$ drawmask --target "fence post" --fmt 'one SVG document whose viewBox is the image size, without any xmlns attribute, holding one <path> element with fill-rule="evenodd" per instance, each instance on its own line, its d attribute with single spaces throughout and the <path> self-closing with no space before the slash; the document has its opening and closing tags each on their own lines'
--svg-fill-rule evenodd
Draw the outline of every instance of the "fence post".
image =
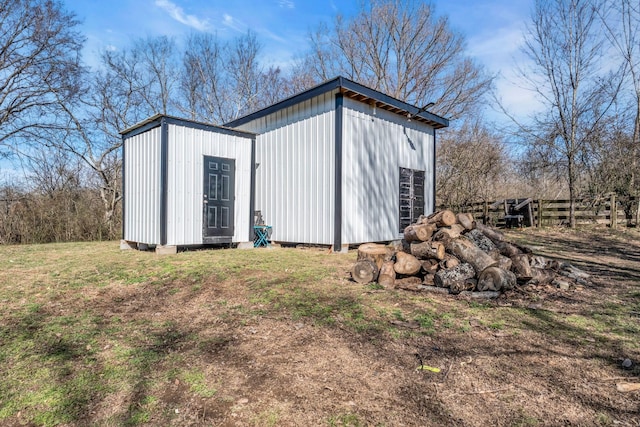
<svg viewBox="0 0 640 427">
<path fill-rule="evenodd" d="M 486 201 L 484 201 L 483 212 L 483 224 L 487 225 L 488 221 L 488 202 Z"/>
<path fill-rule="evenodd" d="M 612 193 L 610 197 L 610 226 L 613 230 L 617 228 L 617 206 L 616 197 L 615 193 Z"/>
<path fill-rule="evenodd" d="M 538 216 L 537 227 L 540 228 L 543 226 L 543 221 L 542 223 L 543 215 L 543 201 L 544 200 L 540 199 L 538 201 Z"/>
</svg>

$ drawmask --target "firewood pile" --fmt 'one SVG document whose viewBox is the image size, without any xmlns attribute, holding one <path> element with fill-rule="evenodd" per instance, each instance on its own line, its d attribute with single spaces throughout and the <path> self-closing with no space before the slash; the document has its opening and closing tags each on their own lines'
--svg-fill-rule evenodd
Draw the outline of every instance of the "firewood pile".
<svg viewBox="0 0 640 427">
<path fill-rule="evenodd" d="M 465 293 L 474 296 L 496 297 L 502 292 L 527 284 L 552 285 L 566 290 L 577 283 L 583 285 L 589 283 L 589 275 L 573 266 L 536 255 L 528 248 L 508 241 L 503 233 L 493 228 L 476 222 L 470 213 L 455 214 L 449 210 L 443 210 L 426 217 L 421 215 L 420 220 L 404 229 L 404 240 L 394 245 L 366 243 L 358 247 L 358 258 L 351 271 L 352 277 L 356 282 L 365 284 L 375 282 L 387 289 L 393 288 L 414 291 L 426 291 L 455 294 Z"/>
</svg>

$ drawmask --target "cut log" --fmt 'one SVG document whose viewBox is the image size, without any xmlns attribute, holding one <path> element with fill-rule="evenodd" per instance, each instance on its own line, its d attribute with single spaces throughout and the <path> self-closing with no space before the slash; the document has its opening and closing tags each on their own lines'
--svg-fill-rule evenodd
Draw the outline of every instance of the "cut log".
<svg viewBox="0 0 640 427">
<path fill-rule="evenodd" d="M 369 259 L 356 261 L 353 267 L 351 273 L 353 280 L 359 283 L 364 284 L 370 283 L 375 281 L 378 276 L 379 270 L 375 262 Z"/>
<path fill-rule="evenodd" d="M 412 224 L 405 228 L 404 233 L 404 238 L 407 242 L 420 241 L 425 241 L 429 240 L 432 236 L 436 228 L 435 224 Z"/>
<path fill-rule="evenodd" d="M 539 285 L 545 285 L 550 283 L 556 278 L 556 274 L 552 270 L 536 268 L 535 267 L 531 269 L 532 273 L 532 281 Z"/>
<path fill-rule="evenodd" d="M 476 223 L 476 229 L 480 231 L 497 245 L 499 241 L 500 242 L 505 240 L 505 235 L 502 233 L 489 226 L 485 225 L 481 223 Z"/>
<path fill-rule="evenodd" d="M 447 246 L 447 251 L 455 256 L 463 262 L 471 264 L 478 275 L 488 267 L 497 266 L 498 262 L 494 260 L 491 256 L 484 252 L 464 237 L 459 237 L 461 238 L 454 239 L 449 242 Z"/>
<path fill-rule="evenodd" d="M 511 271 L 513 271 L 519 283 L 525 283 L 532 279 L 532 269 L 529 262 L 529 257 L 525 254 L 519 254 L 511 257 L 512 262 L 512 266 Z"/>
<path fill-rule="evenodd" d="M 422 280 L 418 277 L 405 277 L 407 278 L 396 279 L 394 287 L 397 289 L 400 289 L 412 291 L 420 291 L 422 286 Z"/>
<path fill-rule="evenodd" d="M 423 279 L 423 285 L 428 286 L 433 286 L 434 284 L 434 274 L 425 274 L 424 278 Z"/>
<path fill-rule="evenodd" d="M 475 229 L 466 233 L 464 236 L 472 242 L 483 251 L 488 253 L 496 249 L 496 245 L 487 237 L 483 233 L 477 229 Z"/>
<path fill-rule="evenodd" d="M 523 253 L 519 248 L 519 247 L 511 243 L 504 241 L 498 241 L 496 245 L 501 254 L 506 257 L 513 258 L 513 257 Z"/>
<path fill-rule="evenodd" d="M 439 261 L 435 259 L 427 259 L 421 261 L 423 270 L 428 273 L 433 274 L 438 271 L 439 267 L 440 269 Z"/>
<path fill-rule="evenodd" d="M 435 259 L 440 260 L 444 259 L 445 255 L 445 247 L 442 243 L 438 242 L 425 242 L 417 243 L 415 242 L 410 244 L 410 250 L 411 254 L 417 258 L 422 259 Z"/>
<path fill-rule="evenodd" d="M 390 261 L 393 255 L 393 249 L 384 245 L 380 244 L 372 243 L 364 243 L 358 247 L 358 254 L 357 261 L 366 260 L 370 260 L 374 262 L 379 269 L 380 269 L 384 261 Z"/>
<path fill-rule="evenodd" d="M 462 292 L 467 291 L 472 291 L 476 288 L 477 280 L 470 278 L 464 281 L 460 282 L 455 282 L 451 284 L 450 288 L 450 293 L 456 295 Z"/>
<path fill-rule="evenodd" d="M 396 261 L 394 265 L 394 269 L 396 273 L 406 275 L 413 275 L 417 274 L 420 270 L 422 266 L 421 262 L 414 256 L 410 254 L 402 252 L 396 252 Z"/>
<path fill-rule="evenodd" d="M 497 267 L 488 267 L 480 274 L 477 285 L 478 291 L 496 291 L 512 289 L 516 284 L 516 277 L 513 272 L 504 270 Z"/>
<path fill-rule="evenodd" d="M 470 213 L 459 213 L 456 215 L 457 221 L 457 222 L 465 228 L 465 230 L 471 230 L 475 228 L 476 226 L 475 221 L 472 214 Z"/>
<path fill-rule="evenodd" d="M 458 224 L 454 224 L 448 227 L 440 227 L 433 237 L 433 240 L 440 241 L 454 239 L 460 236 L 465 229 L 462 225 Z"/>
<path fill-rule="evenodd" d="M 421 289 L 421 291 L 426 292 L 444 294 L 449 294 L 449 290 L 446 288 L 442 288 L 434 286 L 426 285 L 424 285 Z"/>
<path fill-rule="evenodd" d="M 497 251 L 495 251 L 489 254 L 498 261 L 498 267 L 508 271 L 511 271 L 513 263 L 511 259 L 502 255 Z"/>
<path fill-rule="evenodd" d="M 394 262 L 390 260 L 382 263 L 378 277 L 378 284 L 382 285 L 386 289 L 393 289 L 395 284 L 395 280 L 396 274 L 394 267 Z"/>
<path fill-rule="evenodd" d="M 543 269 L 548 267 L 547 266 L 548 261 L 545 257 L 538 255 L 534 256 L 530 256 L 529 258 L 530 264 L 532 268 L 539 268 Z"/>
<path fill-rule="evenodd" d="M 444 259 L 439 262 L 439 267 L 442 269 L 449 269 L 454 267 L 460 264 L 460 263 L 459 259 L 452 255 L 447 253 L 445 253 L 445 255 Z"/>
<path fill-rule="evenodd" d="M 427 221 L 428 223 L 435 224 L 439 227 L 451 226 L 456 223 L 456 215 L 452 211 L 448 210 L 443 210 L 434 213 L 428 216 Z"/>
<path fill-rule="evenodd" d="M 452 268 L 438 271 L 434 277 L 434 284 L 439 287 L 451 288 L 452 285 L 459 283 L 461 287 L 466 280 L 475 276 L 475 270 L 469 263 L 462 263 Z"/>
</svg>

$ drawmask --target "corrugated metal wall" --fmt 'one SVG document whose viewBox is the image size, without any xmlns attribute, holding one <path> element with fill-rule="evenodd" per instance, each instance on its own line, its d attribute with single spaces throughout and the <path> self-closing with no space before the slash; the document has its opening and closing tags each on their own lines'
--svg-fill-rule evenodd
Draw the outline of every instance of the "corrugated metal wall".
<svg viewBox="0 0 640 427">
<path fill-rule="evenodd" d="M 431 212 L 433 208 L 433 159 L 434 129 L 429 126 L 377 108 L 374 115 L 373 106 L 345 98 L 343 124 L 343 147 L 342 244 L 393 240 L 399 238 L 399 168 L 402 167 L 425 171 L 425 212 Z"/>
<path fill-rule="evenodd" d="M 160 242 L 160 171 L 161 131 L 159 126 L 143 133 L 128 138 L 124 141 L 125 146 L 124 217 L 124 240 L 148 244 L 156 244 Z"/>
<path fill-rule="evenodd" d="M 188 245 L 203 244 L 203 155 L 236 159 L 235 184 L 234 229 L 233 242 L 248 242 L 252 216 L 250 212 L 251 190 L 251 139 L 239 136 L 182 126 L 174 124 L 168 124 L 168 178 L 167 245 Z"/>
<path fill-rule="evenodd" d="M 256 209 L 261 211 L 266 223 L 272 226 L 272 240 L 286 242 L 300 242 L 316 244 L 333 244 L 334 187 L 335 173 L 334 167 L 335 151 L 335 92 L 330 92 L 241 126 L 243 130 L 258 133 L 256 148 Z"/>
</svg>

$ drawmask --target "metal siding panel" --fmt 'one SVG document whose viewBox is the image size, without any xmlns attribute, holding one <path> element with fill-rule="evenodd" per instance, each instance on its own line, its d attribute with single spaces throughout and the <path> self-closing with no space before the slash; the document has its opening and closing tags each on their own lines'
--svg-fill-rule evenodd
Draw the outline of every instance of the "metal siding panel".
<svg viewBox="0 0 640 427">
<path fill-rule="evenodd" d="M 345 104 L 343 154 L 343 243 L 356 243 L 399 239 L 398 226 L 398 183 L 400 166 L 426 171 L 426 183 L 433 183 L 433 129 L 421 123 L 407 121 L 406 117 L 378 109 L 374 116 L 371 106 L 345 98 Z M 431 191 L 431 185 L 426 184 L 425 198 L 428 202 Z"/>
<path fill-rule="evenodd" d="M 158 244 L 160 239 L 159 214 L 160 197 L 159 192 L 160 170 L 160 128 L 158 127 L 126 139 L 124 143 L 126 144 L 127 156 L 125 167 L 125 175 L 126 179 L 124 192 L 125 202 L 125 231 L 124 240 L 148 244 Z"/>
<path fill-rule="evenodd" d="M 256 121 L 243 125 L 243 129 L 250 129 L 259 134 L 257 138 L 256 160 L 260 165 L 256 172 L 256 210 L 261 210 L 266 222 L 273 227 L 272 239 L 276 241 L 321 244 L 331 244 L 333 232 L 333 149 L 334 142 L 333 129 L 333 92 L 316 98 L 303 104 L 293 106 Z"/>
<path fill-rule="evenodd" d="M 234 231 L 233 242 L 249 242 L 251 182 L 251 139 L 233 135 L 175 125 L 169 125 L 169 198 L 168 221 L 168 245 L 198 245 L 203 243 L 202 223 L 203 219 L 202 206 L 202 186 L 203 156 L 207 155 L 235 159 L 236 163 L 234 221 Z"/>
</svg>

